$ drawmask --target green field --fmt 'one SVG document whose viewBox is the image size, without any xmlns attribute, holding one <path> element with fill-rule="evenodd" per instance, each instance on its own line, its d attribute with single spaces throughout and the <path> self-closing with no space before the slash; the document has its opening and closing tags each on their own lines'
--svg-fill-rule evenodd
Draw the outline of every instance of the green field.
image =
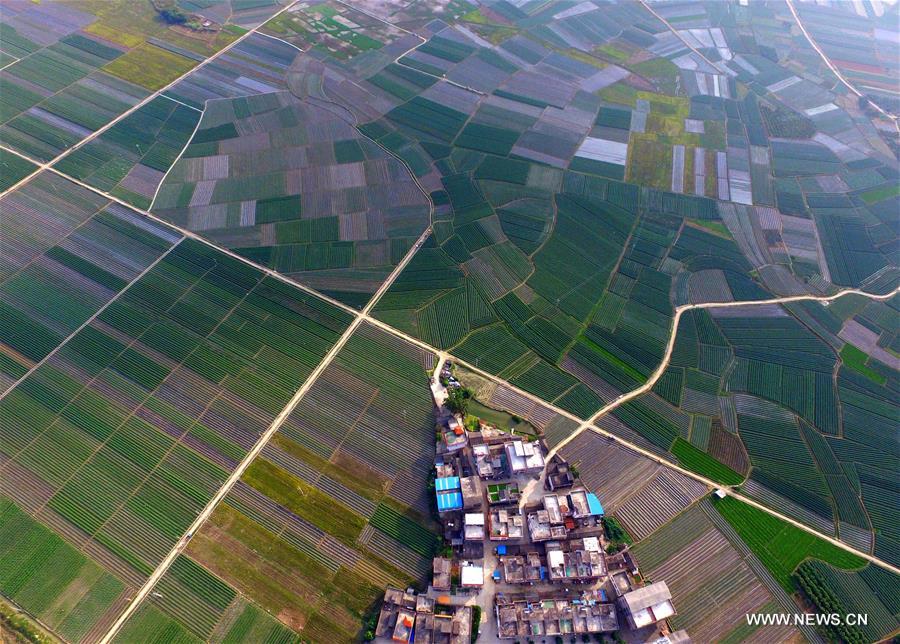
<svg viewBox="0 0 900 644">
<path fill-rule="evenodd" d="M 900 196 L 900 185 L 895 183 L 893 184 L 888 184 L 863 192 L 860 196 L 865 203 L 870 204 L 876 203 L 892 197 Z"/>
<path fill-rule="evenodd" d="M 799 564 L 809 559 L 817 559 L 841 569 L 852 570 L 866 566 L 865 560 L 754 507 L 730 497 L 712 500 L 714 505 L 786 591 L 790 593 L 795 591 L 791 576 Z"/>
<path fill-rule="evenodd" d="M 885 385 L 887 381 L 887 377 L 883 374 L 869 367 L 867 364 L 869 357 L 865 352 L 850 344 L 846 344 L 840 351 L 841 360 L 844 365 L 880 385 Z"/>
<path fill-rule="evenodd" d="M 144 43 L 103 68 L 109 73 L 152 90 L 157 90 L 165 86 L 195 66 L 196 62 L 190 59 L 149 44 Z"/>
<path fill-rule="evenodd" d="M 250 465 L 240 482 L 191 541 L 181 572 L 167 574 L 160 584 L 191 579 L 194 594 L 207 594 L 216 588 L 216 597 L 239 593 L 232 603 L 192 603 L 190 611 L 181 611 L 161 598 L 154 598 L 145 618 L 164 632 L 187 632 L 204 640 L 227 629 L 244 629 L 242 620 L 231 623 L 241 608 L 241 596 L 253 604 L 241 610 L 263 610 L 306 641 L 355 642 L 363 617 L 387 586 L 406 587 L 423 582 L 438 543 L 428 498 L 420 505 L 434 448 L 433 405 L 423 364 L 426 353 L 367 325 L 357 329 L 256 460 Z M 222 580 L 226 586 L 215 586 L 209 576 Z M 270 629 L 269 621 L 254 628 Z"/>
<path fill-rule="evenodd" d="M 96 640 L 255 445 L 261 450 L 118 635 L 118 643 L 354 642 L 387 586 L 424 587 L 443 542 L 429 485 L 434 469 L 436 416 L 428 383 L 439 356 L 479 368 L 465 424 L 485 423 L 553 445 L 608 405 L 603 431 L 734 493 L 738 492 L 895 566 L 900 564 L 897 416 L 900 297 L 747 304 L 847 288 L 888 295 L 898 284 L 898 177 L 890 122 L 836 85 L 821 57 L 777 3 L 659 5 L 662 22 L 639 3 L 445 1 L 382 3 L 378 14 L 339 0 L 164 0 L 190 24 L 176 25 L 157 0 L 15 0 L 0 26 L 0 144 L 31 159 L 60 161 L 2 198 L 0 257 L 0 628 L 22 629 L 3 602 L 19 606 L 64 641 Z M 741 603 L 759 600 L 758 612 L 778 611 L 782 595 L 740 543 L 714 529 L 727 521 L 789 595 L 798 587 L 826 613 L 839 606 L 873 615 L 870 630 L 836 636 L 871 642 L 900 633 L 899 579 L 790 522 L 731 497 L 688 505 L 699 493 L 679 475 L 656 469 L 652 486 L 681 486 L 687 496 L 650 508 L 625 498 L 605 527 L 613 541 L 631 542 L 649 578 L 667 568 L 678 610 L 671 623 L 701 641 L 765 640 L 769 630 L 745 628 Z M 806 3 L 798 9 L 828 56 L 880 101 L 892 68 L 884 18 L 854 13 L 852 3 Z M 0 192 L 27 177 L 38 166 L 0 149 Z M 680 69 L 689 55 L 665 21 L 691 34 L 715 68 Z M 681 317 L 670 362 L 651 390 L 641 391 L 666 355 L 676 309 L 700 303 Z M 674 145 L 685 146 L 683 194 L 671 193 Z M 551 404 L 524 412 L 505 384 Z M 370 311 L 382 328 L 346 311 Z M 690 571 L 697 555 L 717 559 Z M 245 35 L 227 55 L 209 58 Z"/>
<path fill-rule="evenodd" d="M 124 586 L 119 580 L 20 509 L 7 498 L 0 496 L 0 557 L 5 563 L 0 575 L 0 592 L 67 639 L 78 640 L 85 636 L 93 623 L 107 611 L 124 590 Z M 25 623 L 4 611 L 3 620 L 10 619 L 17 623 L 19 632 L 24 634 L 32 629 Z"/>
<path fill-rule="evenodd" d="M 738 485 L 745 480 L 743 476 L 692 445 L 680 437 L 676 437 L 675 442 L 670 450 L 678 459 L 682 466 L 721 484 L 731 486 Z"/>
<path fill-rule="evenodd" d="M 26 160 L 10 152 L 0 149 L 0 191 L 6 191 L 13 185 L 23 179 L 31 173 L 37 170 L 37 166 Z"/>
</svg>

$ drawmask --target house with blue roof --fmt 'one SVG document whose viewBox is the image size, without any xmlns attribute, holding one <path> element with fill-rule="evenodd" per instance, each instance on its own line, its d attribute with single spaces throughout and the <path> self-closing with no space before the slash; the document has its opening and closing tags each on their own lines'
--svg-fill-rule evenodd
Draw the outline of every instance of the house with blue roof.
<svg viewBox="0 0 900 644">
<path fill-rule="evenodd" d="M 435 489 L 437 506 L 439 513 L 461 510 L 463 507 L 463 498 L 460 485 L 460 480 L 458 476 L 449 476 L 435 478 Z"/>
</svg>

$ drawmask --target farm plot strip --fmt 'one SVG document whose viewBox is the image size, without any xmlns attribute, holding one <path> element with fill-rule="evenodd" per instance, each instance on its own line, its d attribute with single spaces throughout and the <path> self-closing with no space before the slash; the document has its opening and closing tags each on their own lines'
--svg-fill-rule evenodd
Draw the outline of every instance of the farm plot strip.
<svg viewBox="0 0 900 644">
<path fill-rule="evenodd" d="M 413 67 L 403 62 L 402 59 L 416 50 L 420 47 L 428 42 L 426 38 L 399 25 L 390 22 L 379 16 L 341 0 L 336 0 L 337 3 L 359 12 L 392 28 L 396 28 L 408 35 L 414 36 L 422 41 L 414 45 L 394 58 L 393 63 L 405 68 L 409 69 L 416 73 L 420 73 L 455 86 L 468 91 L 483 96 L 487 95 L 485 93 L 472 87 L 451 80 L 443 76 L 437 75 L 423 69 Z"/>
<path fill-rule="evenodd" d="M 641 386 L 621 396 L 599 410 L 582 424 L 578 429 L 552 448 L 549 453 L 549 457 L 557 452 L 580 433 L 589 429 L 604 416 L 631 400 L 651 390 L 669 366 L 675 344 L 679 321 L 684 313 L 696 309 L 715 309 L 788 304 L 795 302 L 814 302 L 827 303 L 848 295 L 856 295 L 879 301 L 888 301 L 900 292 L 900 287 L 886 294 L 873 294 L 857 289 L 844 289 L 833 295 L 827 296 L 812 296 L 806 295 L 792 296 L 762 300 L 723 302 L 710 302 L 676 306 L 663 360 L 647 381 Z"/>
<path fill-rule="evenodd" d="M 594 426 L 597 420 L 622 404 L 650 390 L 665 370 L 673 348 L 678 322 L 684 311 L 693 309 L 780 304 L 804 301 L 830 302 L 844 295 L 855 294 L 878 300 L 888 300 L 900 290 L 883 295 L 872 294 L 856 289 L 845 289 L 834 295 L 822 297 L 808 296 L 797 296 L 745 302 L 705 303 L 686 305 L 676 308 L 665 357 L 659 368 L 643 386 L 626 394 L 600 410 L 589 419 L 585 420 L 507 382 L 463 360 L 453 357 L 455 361 L 491 380 L 508 386 L 522 396 L 546 406 L 566 418 L 581 423 L 577 430 L 564 439 L 550 451 L 554 453 L 580 433 L 589 429 L 603 434 L 667 466 L 708 485 L 717 486 L 718 484 L 689 470 L 685 470 L 625 439 Z M 354 324 L 365 321 L 416 346 L 432 351 L 442 358 L 452 358 L 450 354 L 434 347 L 371 316 L 370 312 L 417 252 L 419 244 L 414 246 L 382 286 L 363 311 L 356 310 L 307 286 L 223 248 L 190 231 L 183 229 L 142 210 L 129 206 L 150 219 L 174 229 L 186 236 L 266 273 L 276 279 L 325 300 L 356 317 Z M 844 548 L 892 570 L 895 568 L 870 554 L 858 551 L 844 543 L 822 534 L 802 524 L 793 522 L 807 531 L 830 540 Z M 124 205 L 128 205 L 115 197 L 73 179 L 75 183 Z M 739 497 L 772 514 L 789 521 L 794 521 L 752 500 Z M 52 172 L 71 180 L 69 176 L 50 167 Z M 427 230 L 422 237 L 427 237 Z"/>
<path fill-rule="evenodd" d="M 186 531 L 176 545 L 160 563 L 131 601 L 128 606 L 113 624 L 101 640 L 101 644 L 109 644 L 145 598 L 150 594 L 157 583 L 184 550 L 193 535 L 206 521 L 221 501 L 225 498 L 272 437 L 299 403 L 301 399 L 331 362 L 361 322 L 358 316 L 351 324 L 306 381 L 275 419 L 269 427 L 260 437 Z"/>
<path fill-rule="evenodd" d="M 846 79 L 837 67 L 833 64 L 808 31 L 802 22 L 792 0 L 786 0 L 786 3 L 795 21 L 806 39 L 839 81 L 843 84 L 854 94 L 861 98 L 865 95 Z M 884 116 L 893 121 L 895 128 L 900 129 L 900 124 L 896 115 L 892 114 L 884 109 L 874 101 L 869 101 L 869 105 L 873 107 Z"/>
<path fill-rule="evenodd" d="M 367 320 L 369 311 L 374 307 L 380 297 L 390 286 L 421 245 L 427 235 L 424 232 L 419 241 L 413 246 L 362 312 L 356 313 L 353 320 L 340 337 L 314 369 L 266 430 L 259 437 L 250 449 L 187 529 L 180 539 L 156 568 L 122 613 L 111 626 L 101 641 L 101 644 L 112 642 L 116 635 L 169 569 L 184 551 L 193 536 L 204 524 L 244 475 L 252 463 L 298 406 L 304 397 L 337 356 L 363 322 Z"/>
<path fill-rule="evenodd" d="M 198 118 L 190 135 L 185 142 L 183 146 L 167 169 L 157 185 L 147 207 L 147 211 L 152 211 L 155 202 L 159 194 L 160 189 L 165 182 L 169 174 L 184 154 L 197 132 L 202 122 L 202 118 L 205 111 L 205 106 L 203 110 L 198 110 L 201 116 Z M 187 106 L 187 104 L 164 95 L 164 97 L 179 104 Z"/>
<path fill-rule="evenodd" d="M 202 61 L 161 88 L 145 97 L 110 121 L 45 163 L 39 163 L 37 169 L 30 175 L 0 194 L 1 196 L 10 190 L 23 183 L 42 170 L 50 168 L 68 155 L 101 135 L 109 129 L 170 89 L 199 69 L 211 63 L 257 32 L 257 30 L 266 23 L 264 22 L 247 31 L 215 53 Z M 290 9 L 297 2 L 291 2 L 273 14 L 270 18 L 275 18 Z"/>
<path fill-rule="evenodd" d="M 183 238 L 178 238 L 174 243 L 143 270 L 110 300 L 109 300 L 58 344 L 54 349 L 43 358 L 37 362 L 6 390 L 0 393 L 0 402 L 19 385 L 52 358 L 73 338 L 92 323 L 100 316 L 134 285 L 150 272 L 174 250 Z"/>
<path fill-rule="evenodd" d="M 259 264 L 228 249 L 214 243 L 194 232 L 176 225 L 161 218 L 146 210 L 137 207 L 113 195 L 81 181 L 54 167 L 48 167 L 48 171 L 121 205 L 139 213 L 143 216 L 174 231 L 186 238 L 191 239 L 219 252 L 226 254 L 233 259 L 262 272 L 277 280 L 315 296 L 353 315 L 358 315 L 359 311 L 304 284 L 290 278 L 270 268 Z M 26 158 L 19 153 L 0 145 L 0 150 L 5 150 Z"/>
<path fill-rule="evenodd" d="M 711 61 L 683 37 L 669 22 L 658 13 L 644 0 L 640 0 L 640 4 L 651 14 L 662 23 L 687 47 L 697 56 L 712 67 L 717 67 Z"/>
<path fill-rule="evenodd" d="M 676 307 L 666 353 L 663 361 L 650 379 L 642 386 L 628 393 L 601 409 L 588 420 L 580 418 L 504 381 L 498 377 L 457 358 L 452 359 L 493 381 L 509 386 L 518 393 L 541 404 L 546 405 L 563 416 L 581 423 L 578 429 L 554 447 L 550 452 L 554 453 L 578 434 L 589 429 L 603 434 L 667 466 L 708 485 L 717 486 L 718 484 L 689 470 L 685 470 L 634 444 L 595 426 L 597 420 L 616 408 L 650 390 L 665 370 L 673 348 L 678 322 L 684 311 L 695 309 L 780 304 L 805 301 L 829 302 L 845 295 L 854 294 L 878 300 L 888 300 L 900 290 L 883 295 L 872 294 L 856 289 L 845 289 L 832 296 L 794 296 L 745 302 L 709 303 L 690 304 Z M 222 248 L 192 232 L 173 225 L 146 211 L 135 209 L 146 217 L 179 231 L 183 235 L 226 254 L 243 263 L 265 272 L 276 279 L 321 298 L 355 316 L 354 324 L 365 321 L 417 346 L 434 352 L 444 358 L 452 356 L 371 316 L 370 312 L 400 274 L 402 268 L 411 261 L 418 249 L 418 244 L 413 247 L 390 277 L 382 286 L 363 311 L 358 311 L 313 289 L 270 269 Z M 749 499 L 736 495 L 737 497 L 795 524 L 807 531 L 827 539 L 851 552 L 892 570 L 896 570 L 880 559 L 814 530 Z M 117 202 L 128 205 L 113 196 L 78 181 L 74 182 Z M 51 172 L 72 180 L 69 176 L 50 167 Z"/>
<path fill-rule="evenodd" d="M 426 575 L 435 546 L 436 527 L 431 518 L 426 487 L 434 450 L 434 406 L 427 382 L 435 356 L 370 325 L 361 324 L 226 497 L 194 535 L 181 555 L 218 577 L 245 598 L 296 628 L 303 637 L 333 641 L 352 641 L 365 608 L 382 593 L 384 585 L 404 586 Z M 203 640 L 227 626 L 232 608 L 191 606 L 185 610 L 172 605 L 165 588 L 178 578 L 177 561 L 113 641 L 131 642 L 142 619 L 157 619 L 161 626 L 181 627 Z M 352 597 L 343 590 L 353 588 Z"/>
<path fill-rule="evenodd" d="M 192 240 L 186 238 L 0 402 L 0 451 L 3 457 L 0 492 L 28 514 L 66 539 L 132 589 L 140 586 L 222 484 L 233 467 L 273 421 L 353 320 L 340 310 Z M 23 600 L 23 607 L 42 618 L 43 607 Z M 99 627 L 103 634 L 124 603 Z"/>
<path fill-rule="evenodd" d="M 163 253 L 182 238 L 169 229 L 147 221 L 136 212 L 85 190 L 51 173 L 43 173 L 15 192 L 0 199 L 3 222 L 3 258 L 0 273 L 0 315 L 7 323 L 0 326 L 0 394 L 19 380 L 128 285 Z"/>
</svg>

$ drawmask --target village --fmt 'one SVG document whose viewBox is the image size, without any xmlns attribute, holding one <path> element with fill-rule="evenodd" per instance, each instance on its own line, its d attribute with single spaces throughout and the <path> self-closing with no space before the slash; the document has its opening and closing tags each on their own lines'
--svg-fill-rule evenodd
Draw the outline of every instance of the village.
<svg viewBox="0 0 900 644">
<path fill-rule="evenodd" d="M 443 529 L 444 549 L 433 561 L 433 577 L 426 590 L 387 588 L 378 619 L 374 642 L 465 644 L 476 642 L 514 641 L 522 644 L 573 642 L 685 643 L 691 641 L 684 631 L 672 632 L 666 620 L 677 613 L 665 580 L 644 581 L 614 519 L 606 519 L 600 499 L 580 484 L 577 470 L 556 455 L 546 460 L 547 449 L 537 435 L 503 430 L 466 412 L 470 392 L 455 378 L 452 363 L 440 364 L 431 384 L 437 410 L 438 440 L 435 459 L 433 492 L 436 511 Z"/>
</svg>

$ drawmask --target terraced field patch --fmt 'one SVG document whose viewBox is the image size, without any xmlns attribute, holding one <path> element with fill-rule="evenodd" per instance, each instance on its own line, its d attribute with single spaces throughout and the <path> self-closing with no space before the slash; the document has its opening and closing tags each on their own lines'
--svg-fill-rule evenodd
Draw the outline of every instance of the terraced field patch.
<svg viewBox="0 0 900 644">
<path fill-rule="evenodd" d="M 160 188 L 153 205 L 154 213 L 180 226 L 199 232 L 210 240 L 355 306 L 362 306 L 429 224 L 429 203 L 404 166 L 356 131 L 343 115 L 310 102 L 302 103 L 286 92 L 209 102 L 193 139 Z"/>
<path fill-rule="evenodd" d="M 131 284 L 102 311 L 0 400 L 0 422 L 3 492 L 24 513 L 55 532 L 97 566 L 109 572 L 126 593 L 132 593 L 165 556 L 257 438 L 269 426 L 349 323 L 349 316 L 318 299 L 303 294 L 198 242 L 186 240 L 172 247 L 149 271 Z M 21 605 L 28 610 L 41 611 L 45 597 L 21 595 Z M 27 557 L 7 570 L 13 577 L 32 573 Z M 74 640 L 85 638 L 103 614 L 99 607 Z M 88 594 L 85 601 L 103 607 L 109 596 Z M 148 235 L 146 223 L 123 229 Z M 185 608 L 177 601 L 169 607 Z"/>
<path fill-rule="evenodd" d="M 405 585 L 420 580 L 429 570 L 437 541 L 425 479 L 433 463 L 434 437 L 433 404 L 427 382 L 426 367 L 431 365 L 432 355 L 367 325 L 355 332 L 251 466 L 156 587 L 162 596 L 153 594 L 122 630 L 121 641 L 141 623 L 191 639 L 217 637 L 239 627 L 242 611 L 264 609 L 283 625 L 280 635 L 320 641 L 354 641 L 364 613 L 387 585 Z M 167 599 L 175 589 L 183 600 L 176 604 Z"/>
</svg>

